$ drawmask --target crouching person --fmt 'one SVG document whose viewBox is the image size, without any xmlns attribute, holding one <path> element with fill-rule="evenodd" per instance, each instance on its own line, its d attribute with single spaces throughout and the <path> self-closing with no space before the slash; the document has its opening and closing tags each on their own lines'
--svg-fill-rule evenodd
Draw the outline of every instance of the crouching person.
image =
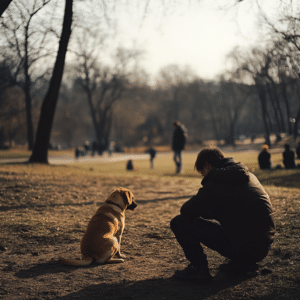
<svg viewBox="0 0 300 300">
<path fill-rule="evenodd" d="M 185 269 L 176 271 L 175 275 L 180 278 L 187 279 L 210 279 L 207 257 L 203 250 L 204 245 L 229 259 L 229 263 L 221 265 L 220 269 L 239 273 L 254 271 L 258 268 L 257 263 L 265 258 L 273 241 L 275 230 L 272 207 L 268 195 L 256 177 L 241 163 L 236 162 L 233 158 L 226 158 L 219 148 L 211 148 L 202 150 L 198 155 L 195 165 L 195 169 L 204 176 L 198 193 L 181 206 L 180 214 L 171 220 L 171 228 L 184 252 L 187 259 L 190 263 Z"/>
</svg>

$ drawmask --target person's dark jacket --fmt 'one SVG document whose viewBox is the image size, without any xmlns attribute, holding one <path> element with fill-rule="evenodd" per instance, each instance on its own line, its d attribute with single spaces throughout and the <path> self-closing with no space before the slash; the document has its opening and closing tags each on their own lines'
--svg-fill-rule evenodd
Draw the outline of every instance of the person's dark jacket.
<svg viewBox="0 0 300 300">
<path fill-rule="evenodd" d="M 178 126 L 174 129 L 173 133 L 172 142 L 172 150 L 175 151 L 181 151 L 184 149 L 186 142 L 186 135 L 185 130 L 181 127 L 183 126 Z"/>
<path fill-rule="evenodd" d="M 241 163 L 237 163 L 231 158 L 224 158 L 216 167 L 212 168 L 202 181 L 202 188 L 199 189 L 198 193 L 181 206 L 181 214 L 186 216 L 195 217 L 201 217 L 207 219 L 216 219 L 221 225 L 225 234 L 234 246 L 244 249 L 253 249 L 254 251 L 268 247 L 273 242 L 273 238 L 275 231 L 275 227 L 273 219 L 273 211 L 268 194 L 266 192 L 254 174 L 253 174 Z"/>
<path fill-rule="evenodd" d="M 263 151 L 265 150 L 261 151 L 258 157 L 258 158 L 260 169 L 271 169 L 271 160 L 270 162 L 271 154 L 267 151 Z"/>
<path fill-rule="evenodd" d="M 283 152 L 283 162 L 286 169 L 291 169 L 295 168 L 295 152 L 289 149 Z"/>
<path fill-rule="evenodd" d="M 296 149 L 297 158 L 300 159 L 300 142 L 299 142 Z"/>
</svg>

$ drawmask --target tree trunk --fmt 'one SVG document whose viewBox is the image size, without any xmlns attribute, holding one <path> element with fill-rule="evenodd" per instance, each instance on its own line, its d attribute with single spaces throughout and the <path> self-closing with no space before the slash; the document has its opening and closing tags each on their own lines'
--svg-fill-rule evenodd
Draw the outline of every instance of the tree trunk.
<svg viewBox="0 0 300 300">
<path fill-rule="evenodd" d="M 1 17 L 3 13 L 7 8 L 12 1 L 13 0 L 1 0 L 0 7 L 0 17 Z"/>
<path fill-rule="evenodd" d="M 282 79 L 281 82 L 281 91 L 285 106 L 286 110 L 286 116 L 288 127 L 288 133 L 289 135 L 293 134 L 293 131 L 291 123 L 289 120 L 290 120 L 291 113 L 290 110 L 290 106 L 288 97 L 287 86 L 286 82 Z"/>
<path fill-rule="evenodd" d="M 73 0 L 65 0 L 65 9 L 63 25 L 62 32 L 60 40 L 59 47 L 53 72 L 48 91 L 45 97 L 42 105 L 41 112 L 36 135 L 36 139 L 33 147 L 33 151 L 29 161 L 32 162 L 48 163 L 48 151 L 52 127 L 58 96 L 63 74 L 66 54 L 69 40 L 70 40 L 73 11 Z"/>
<path fill-rule="evenodd" d="M 31 98 L 29 88 L 25 86 L 25 92 L 26 110 L 27 129 L 27 136 L 28 146 L 28 150 L 32 150 L 33 148 L 34 133 L 33 132 L 32 113 L 32 109 Z"/>
<path fill-rule="evenodd" d="M 29 74 L 28 53 L 28 33 L 29 21 L 26 27 L 25 38 L 25 50 L 24 71 L 25 80 L 24 89 L 25 96 L 26 110 L 27 129 L 27 133 L 28 150 L 32 150 L 33 148 L 34 137 L 32 119 L 32 103 L 30 90 L 31 88 L 31 79 Z"/>
<path fill-rule="evenodd" d="M 266 92 L 261 84 L 256 81 L 256 86 L 258 93 L 259 98 L 261 103 L 262 112 L 262 116 L 265 129 L 265 134 L 266 144 L 269 146 L 271 146 L 270 137 L 270 132 L 267 119 L 267 108 L 266 103 L 267 99 L 266 96 Z"/>
<path fill-rule="evenodd" d="M 298 135 L 298 125 L 300 121 L 300 107 L 299 107 L 296 118 L 295 119 L 295 120 L 293 131 L 294 139 L 295 141 Z"/>
<path fill-rule="evenodd" d="M 217 125 L 217 118 L 215 117 L 214 108 L 213 110 L 213 105 L 210 100 L 212 99 L 209 99 L 208 102 L 208 106 L 211 118 L 212 125 L 215 137 L 215 138 L 218 142 L 220 139 L 220 137 Z"/>
<path fill-rule="evenodd" d="M 274 113 L 275 122 L 277 129 L 276 128 L 277 133 L 284 132 L 285 132 L 284 127 L 283 121 L 281 117 L 282 114 L 281 111 L 280 107 L 278 106 L 278 102 L 276 99 L 276 97 L 274 89 L 276 87 L 269 85 L 271 84 L 267 84 L 267 88 L 271 105 L 272 105 Z"/>
</svg>

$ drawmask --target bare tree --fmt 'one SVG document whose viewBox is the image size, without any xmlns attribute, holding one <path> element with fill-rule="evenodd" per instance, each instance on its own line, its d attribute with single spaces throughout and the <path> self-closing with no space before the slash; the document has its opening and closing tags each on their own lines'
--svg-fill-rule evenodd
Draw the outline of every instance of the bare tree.
<svg viewBox="0 0 300 300">
<path fill-rule="evenodd" d="M 223 130 L 223 133 L 225 128 L 225 139 L 226 143 L 235 146 L 235 130 L 237 123 L 248 100 L 251 94 L 251 90 L 247 86 L 242 84 L 238 84 L 225 78 L 221 78 L 220 83 L 220 88 L 217 94 L 221 101 L 219 109 L 221 110 L 220 115 L 224 117 L 224 121 L 222 126 Z"/>
<path fill-rule="evenodd" d="M 96 47 L 79 47 L 80 51 L 77 55 L 79 63 L 77 70 L 79 76 L 77 80 L 82 87 L 86 94 L 97 141 L 100 153 L 108 147 L 110 133 L 112 128 L 113 108 L 116 102 L 121 99 L 126 89 L 128 89 L 130 78 L 130 74 L 132 67 L 132 62 L 136 61 L 139 56 L 139 52 L 135 50 L 124 49 L 118 48 L 114 56 L 115 67 L 114 68 L 106 66 L 100 63 L 98 52 Z M 82 40 L 79 44 L 82 44 Z"/>
<path fill-rule="evenodd" d="M 48 149 L 50 140 L 51 132 L 58 96 L 63 74 L 65 62 L 65 58 L 71 33 L 71 29 L 73 12 L 73 0 L 65 0 L 65 10 L 62 31 L 60 39 L 59 47 L 54 67 L 53 72 L 48 91 L 45 97 L 42 105 L 40 117 L 37 130 L 36 137 L 33 149 L 32 154 L 29 161 L 32 162 L 48 163 Z"/>
<path fill-rule="evenodd" d="M 41 60 L 49 56 L 52 51 L 45 45 L 49 42 L 48 37 L 51 31 L 43 26 L 39 26 L 40 29 L 37 29 L 35 18 L 38 14 L 51 0 L 34 0 L 29 3 L 25 1 L 21 1 L 14 3 L 6 10 L 5 17 L 1 18 L 1 31 L 3 44 L 0 48 L 0 55 L 2 59 L 9 62 L 12 69 L 12 76 L 15 84 L 21 87 L 24 92 L 25 97 L 27 124 L 27 137 L 29 150 L 33 148 L 34 134 L 32 115 L 32 90 L 37 83 L 47 74 L 47 70 L 41 68 Z M 43 69 L 40 72 L 38 69 Z"/>
<path fill-rule="evenodd" d="M 166 107 L 164 108 L 166 113 L 166 122 L 171 129 L 172 129 L 170 125 L 173 122 L 181 119 L 180 113 L 184 107 L 185 98 L 187 95 L 187 86 L 197 78 L 193 70 L 189 67 L 181 67 L 177 65 L 169 65 L 162 68 L 159 73 L 157 79 L 158 84 L 161 89 L 165 91 L 165 101 Z"/>
<path fill-rule="evenodd" d="M 262 117 L 264 126 L 266 142 L 270 146 L 270 138 L 269 138 L 272 126 L 270 115 L 270 110 L 268 106 L 268 87 L 270 83 L 269 80 L 269 72 L 271 67 L 272 57 L 269 50 L 255 48 L 250 51 L 247 55 L 242 56 L 240 51 L 236 49 L 232 52 L 230 56 L 234 60 L 237 67 L 236 72 L 236 76 L 242 80 L 247 80 L 255 84 L 256 89 L 259 100 L 260 100 Z M 277 122 L 275 126 L 278 126 Z M 279 127 L 277 130 L 279 131 Z"/>
</svg>

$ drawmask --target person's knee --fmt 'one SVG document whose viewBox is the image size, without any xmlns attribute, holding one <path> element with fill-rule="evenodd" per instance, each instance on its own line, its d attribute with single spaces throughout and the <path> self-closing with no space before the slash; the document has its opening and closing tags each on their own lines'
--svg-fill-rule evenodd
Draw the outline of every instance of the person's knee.
<svg viewBox="0 0 300 300">
<path fill-rule="evenodd" d="M 170 227 L 173 232 L 174 232 L 178 231 L 178 229 L 182 229 L 185 228 L 188 222 L 188 220 L 187 218 L 182 216 L 183 215 L 179 215 L 175 217 L 170 221 Z"/>
<path fill-rule="evenodd" d="M 170 221 L 170 227 L 172 231 L 176 234 L 180 234 L 180 233 L 189 231 L 194 227 L 192 223 L 192 219 L 181 215 L 179 215 L 175 217 Z"/>
<path fill-rule="evenodd" d="M 179 228 L 181 221 L 181 216 L 179 215 L 175 217 L 170 221 L 170 227 L 173 232 L 176 232 L 177 230 L 177 228 Z"/>
</svg>

